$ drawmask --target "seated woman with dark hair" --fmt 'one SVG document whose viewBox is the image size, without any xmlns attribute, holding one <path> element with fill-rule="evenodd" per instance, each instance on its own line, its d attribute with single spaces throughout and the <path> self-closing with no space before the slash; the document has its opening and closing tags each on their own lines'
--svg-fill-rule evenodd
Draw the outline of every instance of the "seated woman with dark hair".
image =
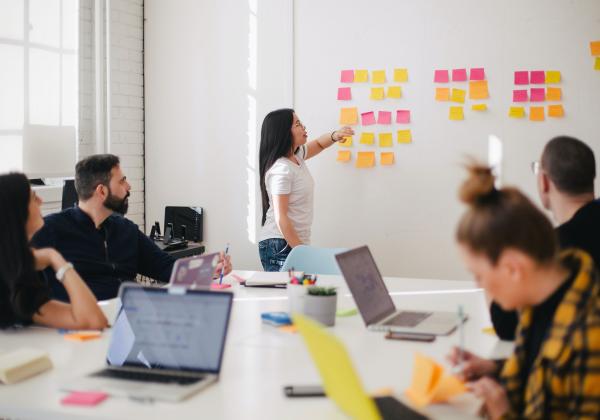
<svg viewBox="0 0 600 420">
<path fill-rule="evenodd" d="M 51 327 L 71 329 L 101 329 L 107 327 L 108 323 L 94 296 L 71 265 L 55 250 L 50 248 L 32 249 L 29 244 L 30 239 L 44 224 L 40 208 L 42 201 L 30 187 L 28 179 L 21 173 L 0 175 L 0 260 L 0 328 L 34 323 Z M 58 280 L 63 283 L 70 297 L 70 304 L 50 299 L 50 292 L 41 271 L 49 267 L 53 269 Z"/>
</svg>

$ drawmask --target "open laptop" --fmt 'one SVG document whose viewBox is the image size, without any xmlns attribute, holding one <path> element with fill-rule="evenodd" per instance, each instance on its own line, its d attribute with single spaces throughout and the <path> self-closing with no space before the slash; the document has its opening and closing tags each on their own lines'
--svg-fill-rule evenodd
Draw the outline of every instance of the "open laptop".
<svg viewBox="0 0 600 420">
<path fill-rule="evenodd" d="M 351 418 L 364 420 L 389 419 L 421 420 L 427 418 L 402 403 L 394 397 L 381 397 L 371 398 L 365 391 L 359 377 L 343 344 L 335 337 L 314 321 L 299 314 L 294 314 L 293 320 L 303 338 L 321 376 L 325 393 L 331 399 Z"/>
<path fill-rule="evenodd" d="M 154 400 L 179 401 L 217 381 L 221 368 L 233 297 L 233 293 L 202 290 L 193 291 L 180 288 L 169 289 L 141 287 L 134 284 L 123 284 L 119 292 L 122 304 L 112 328 L 112 335 L 106 359 L 107 364 L 105 368 L 73 381 L 61 388 L 71 391 L 101 391 L 109 394 L 150 401 Z"/>
<path fill-rule="evenodd" d="M 363 319 L 368 329 L 380 331 L 392 331 L 413 334 L 422 334 L 445 335 L 449 334 L 459 325 L 460 321 L 458 314 L 450 312 L 428 312 L 404 310 L 397 310 L 389 294 L 388 290 L 378 269 L 367 245 L 336 255 L 336 259 L 343 275 L 349 287 Z"/>
<path fill-rule="evenodd" d="M 197 255 L 176 260 L 172 270 L 169 286 L 182 287 L 190 289 L 206 288 L 210 287 L 219 259 L 219 252 L 205 255 Z"/>
</svg>

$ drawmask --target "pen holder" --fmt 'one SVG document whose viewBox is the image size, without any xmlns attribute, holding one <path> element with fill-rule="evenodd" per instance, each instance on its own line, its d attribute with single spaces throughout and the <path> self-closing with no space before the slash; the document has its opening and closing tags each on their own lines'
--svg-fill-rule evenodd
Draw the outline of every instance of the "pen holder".
<svg viewBox="0 0 600 420">
<path fill-rule="evenodd" d="M 304 301 L 307 294 L 307 287 L 302 285 L 288 284 L 287 289 L 289 304 L 289 311 L 290 315 L 294 313 L 304 313 Z"/>
<path fill-rule="evenodd" d="M 321 323 L 326 326 L 333 326 L 335 323 L 335 318 L 337 307 L 337 294 L 333 288 L 329 289 L 328 288 L 310 287 L 308 293 L 304 297 L 304 306 L 303 311 L 305 315 Z"/>
</svg>

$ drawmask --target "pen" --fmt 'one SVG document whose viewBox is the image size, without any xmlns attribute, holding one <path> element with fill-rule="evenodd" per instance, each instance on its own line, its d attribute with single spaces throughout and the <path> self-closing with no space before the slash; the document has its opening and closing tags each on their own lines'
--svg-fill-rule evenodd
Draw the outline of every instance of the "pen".
<svg viewBox="0 0 600 420">
<path fill-rule="evenodd" d="M 223 265 L 221 271 L 220 275 L 219 284 L 222 284 L 223 277 L 225 268 L 226 260 L 226 258 L 228 254 L 229 247 L 229 243 L 227 243 L 225 250 Z"/>
<path fill-rule="evenodd" d="M 465 344 L 463 320 L 464 320 L 464 313 L 463 306 L 459 305 L 458 309 L 459 325 L 459 368 L 461 372 L 463 370 L 464 352 L 464 344 Z"/>
</svg>

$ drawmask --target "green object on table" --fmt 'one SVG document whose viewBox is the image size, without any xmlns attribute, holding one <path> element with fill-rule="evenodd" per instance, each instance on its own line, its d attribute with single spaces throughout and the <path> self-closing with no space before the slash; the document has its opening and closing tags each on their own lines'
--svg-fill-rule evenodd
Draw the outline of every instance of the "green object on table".
<svg viewBox="0 0 600 420">
<path fill-rule="evenodd" d="M 341 309 L 336 312 L 336 316 L 341 317 L 349 317 L 358 314 L 358 310 L 357 308 L 353 308 L 351 309 Z"/>
</svg>

